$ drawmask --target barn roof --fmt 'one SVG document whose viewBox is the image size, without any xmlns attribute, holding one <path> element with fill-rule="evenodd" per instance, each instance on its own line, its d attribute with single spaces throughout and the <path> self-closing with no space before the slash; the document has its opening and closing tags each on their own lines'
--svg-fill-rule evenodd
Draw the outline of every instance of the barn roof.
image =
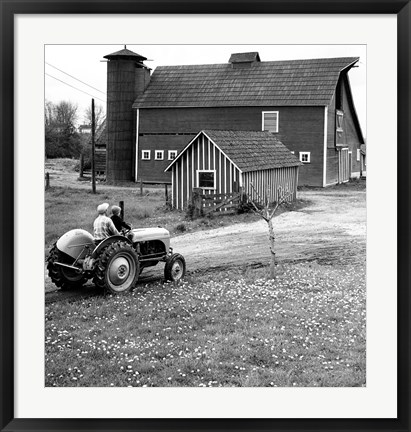
<svg viewBox="0 0 411 432">
<path fill-rule="evenodd" d="M 302 165 L 298 159 L 285 145 L 278 141 L 272 133 L 265 131 L 239 131 L 217 130 L 203 130 L 186 146 L 166 169 L 167 172 L 191 144 L 202 134 L 209 138 L 242 172 L 254 171 L 267 169 L 297 166 Z"/>
<path fill-rule="evenodd" d="M 302 60 L 272 61 L 265 62 L 253 61 L 248 68 L 236 68 L 232 63 L 204 65 L 158 66 L 153 73 L 149 84 L 145 92 L 136 99 L 133 108 L 166 107 L 201 107 L 236 106 L 327 106 L 331 101 L 341 72 L 350 68 L 358 61 L 359 57 L 345 57 Z"/>
</svg>

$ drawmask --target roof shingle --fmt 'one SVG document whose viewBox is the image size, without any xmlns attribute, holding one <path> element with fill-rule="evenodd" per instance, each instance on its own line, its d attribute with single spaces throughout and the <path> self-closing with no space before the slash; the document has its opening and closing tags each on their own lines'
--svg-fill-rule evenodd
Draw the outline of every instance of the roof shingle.
<svg viewBox="0 0 411 432">
<path fill-rule="evenodd" d="M 291 153 L 289 149 L 276 139 L 272 133 L 265 131 L 239 131 L 217 130 L 206 130 L 201 131 L 216 144 L 221 149 L 242 172 L 247 172 L 259 170 L 299 166 L 301 163 L 296 156 Z M 178 160 L 183 151 L 178 156 L 167 169 Z"/>
<path fill-rule="evenodd" d="M 356 57 L 346 57 L 344 58 L 334 58 L 286 61 L 253 62 L 249 68 L 233 68 L 231 63 L 224 64 L 175 66 L 160 66 L 155 69 L 145 93 L 138 97 L 133 104 L 133 108 L 164 107 L 205 107 L 228 106 L 301 106 L 308 105 L 325 106 L 329 104 L 333 95 L 341 71 L 350 67 L 360 59 Z"/>
</svg>

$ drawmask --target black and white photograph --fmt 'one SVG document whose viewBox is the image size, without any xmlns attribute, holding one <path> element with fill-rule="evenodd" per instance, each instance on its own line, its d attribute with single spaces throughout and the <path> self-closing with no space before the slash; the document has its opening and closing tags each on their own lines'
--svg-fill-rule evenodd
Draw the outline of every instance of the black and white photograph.
<svg viewBox="0 0 411 432">
<path fill-rule="evenodd" d="M 121 44 L 48 44 L 44 46 L 44 206 L 45 224 L 44 387 L 182 387 L 186 388 L 367 387 L 367 287 L 366 280 L 367 186 L 367 48 L 366 44 L 282 45 L 137 44 L 126 40 Z"/>
<path fill-rule="evenodd" d="M 77 2 L 54 0 L 49 2 L 0 0 L 1 30 L 0 196 L 2 201 L 0 255 L 0 334 L 1 390 L 0 431 L 101 430 L 274 430 L 409 431 L 409 288 L 410 0 L 371 2 L 320 1 L 186 2 L 155 0 Z"/>
</svg>

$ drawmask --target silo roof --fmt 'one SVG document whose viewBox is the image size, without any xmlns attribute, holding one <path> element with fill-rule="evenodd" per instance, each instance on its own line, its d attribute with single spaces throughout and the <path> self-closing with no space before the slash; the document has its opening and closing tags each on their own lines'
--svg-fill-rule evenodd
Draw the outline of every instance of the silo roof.
<svg viewBox="0 0 411 432">
<path fill-rule="evenodd" d="M 125 48 L 121 50 L 108 55 L 104 56 L 104 58 L 109 59 L 114 59 L 119 58 L 130 59 L 138 61 L 142 61 L 147 60 L 147 58 L 143 56 Z"/>
</svg>

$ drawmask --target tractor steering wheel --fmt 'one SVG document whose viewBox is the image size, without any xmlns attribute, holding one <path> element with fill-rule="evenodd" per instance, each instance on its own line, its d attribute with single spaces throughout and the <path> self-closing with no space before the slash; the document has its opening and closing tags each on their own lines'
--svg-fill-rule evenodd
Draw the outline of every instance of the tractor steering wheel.
<svg viewBox="0 0 411 432">
<path fill-rule="evenodd" d="M 122 228 L 121 230 L 121 234 L 125 236 L 132 230 L 132 224 L 128 224 L 130 225 L 130 228 Z"/>
</svg>

